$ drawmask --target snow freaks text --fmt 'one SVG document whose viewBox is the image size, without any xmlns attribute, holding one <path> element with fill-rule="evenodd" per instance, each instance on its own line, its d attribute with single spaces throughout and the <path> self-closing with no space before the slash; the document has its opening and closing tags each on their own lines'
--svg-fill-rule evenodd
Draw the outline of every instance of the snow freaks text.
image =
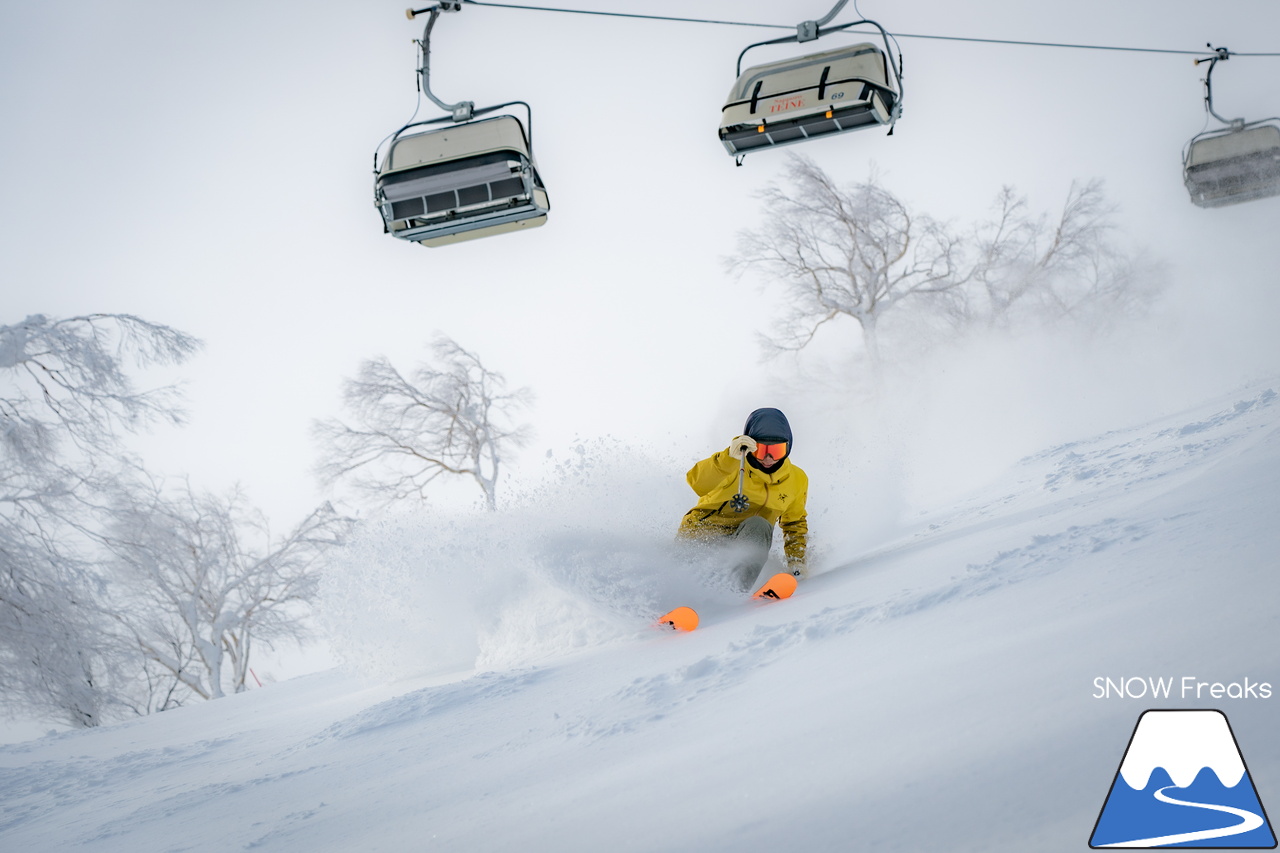
<svg viewBox="0 0 1280 853">
<path fill-rule="evenodd" d="M 1194 676 L 1170 677 L 1133 676 L 1120 678 L 1098 677 L 1093 680 L 1093 699 L 1176 699 L 1189 700 L 1212 699 L 1271 699 L 1273 692 L 1272 683 L 1255 681 L 1248 677 L 1238 681 L 1224 682 L 1202 680 Z"/>
</svg>

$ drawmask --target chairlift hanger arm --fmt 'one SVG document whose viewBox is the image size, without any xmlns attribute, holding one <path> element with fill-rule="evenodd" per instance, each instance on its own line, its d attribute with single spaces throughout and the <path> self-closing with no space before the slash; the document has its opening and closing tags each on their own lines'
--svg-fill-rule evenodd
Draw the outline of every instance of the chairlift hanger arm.
<svg viewBox="0 0 1280 853">
<path fill-rule="evenodd" d="M 1217 120 L 1236 129 L 1242 129 L 1245 123 L 1243 119 L 1226 119 L 1221 116 L 1213 109 L 1211 81 L 1212 73 L 1218 62 L 1228 60 L 1231 56 L 1231 52 L 1226 47 L 1213 48 L 1212 43 L 1205 45 L 1215 52 L 1213 56 L 1196 58 L 1193 63 L 1197 66 L 1204 62 L 1209 62 L 1209 68 L 1204 79 L 1205 101 L 1206 111 Z"/>
<path fill-rule="evenodd" d="M 737 66 L 737 76 L 741 76 L 742 61 L 746 53 L 752 48 L 767 45 L 794 42 L 800 43 L 815 40 L 823 34 L 822 27 L 829 23 L 843 8 L 847 4 L 847 0 L 837 0 L 836 4 L 822 19 L 804 21 L 796 25 L 796 34 L 756 43 L 747 46 L 739 55 Z M 841 29 L 854 24 L 848 24 L 835 29 Z"/>
<path fill-rule="evenodd" d="M 406 15 L 411 20 L 421 13 L 430 13 L 419 44 L 422 55 L 422 66 L 418 69 L 423 91 L 432 102 L 442 109 L 450 113 L 453 121 L 458 122 L 467 121 L 474 116 L 474 101 L 461 101 L 451 104 L 444 102 L 430 90 L 430 35 L 441 11 L 458 12 L 462 6 L 461 0 L 442 0 L 436 5 L 417 10 L 411 8 L 406 10 Z"/>
</svg>

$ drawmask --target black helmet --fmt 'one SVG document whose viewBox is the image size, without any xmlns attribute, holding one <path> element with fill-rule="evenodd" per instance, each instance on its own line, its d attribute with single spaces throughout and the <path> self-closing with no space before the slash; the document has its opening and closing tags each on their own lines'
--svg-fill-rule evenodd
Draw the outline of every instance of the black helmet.
<svg viewBox="0 0 1280 853">
<path fill-rule="evenodd" d="M 791 428 L 785 415 L 779 410 L 775 408 L 762 408 L 754 411 L 748 416 L 743 433 L 760 442 L 787 442 L 789 446 L 793 441 Z"/>
<path fill-rule="evenodd" d="M 754 411 L 748 416 L 743 433 L 761 443 L 787 442 L 786 452 L 782 458 L 786 459 L 790 454 L 793 444 L 792 432 L 786 416 L 777 408 L 762 408 Z M 754 456 L 748 455 L 748 463 L 764 471 Z"/>
</svg>

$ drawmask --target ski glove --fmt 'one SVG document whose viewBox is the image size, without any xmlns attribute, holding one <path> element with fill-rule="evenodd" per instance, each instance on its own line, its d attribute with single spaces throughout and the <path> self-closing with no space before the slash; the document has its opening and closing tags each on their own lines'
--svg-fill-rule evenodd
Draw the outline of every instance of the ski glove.
<svg viewBox="0 0 1280 853">
<path fill-rule="evenodd" d="M 729 452 L 732 458 L 740 460 L 744 459 L 747 454 L 755 450 L 757 446 L 757 442 L 749 436 L 743 435 L 732 439 L 729 446 Z"/>
</svg>

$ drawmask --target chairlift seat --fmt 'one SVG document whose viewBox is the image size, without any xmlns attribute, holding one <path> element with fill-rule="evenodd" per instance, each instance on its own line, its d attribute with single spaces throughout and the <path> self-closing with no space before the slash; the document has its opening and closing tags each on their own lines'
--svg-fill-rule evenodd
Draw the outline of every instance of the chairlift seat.
<svg viewBox="0 0 1280 853">
<path fill-rule="evenodd" d="M 901 102 L 891 81 L 885 53 L 873 44 L 865 43 L 754 66 L 744 70 L 735 83 L 722 110 L 719 137 L 730 154 L 801 142 L 815 137 L 891 124 L 897 119 Z"/>
<path fill-rule="evenodd" d="M 1272 124 L 1260 124 L 1239 130 L 1226 130 L 1192 139 L 1184 159 L 1184 181 L 1193 203 L 1201 207 L 1216 207 L 1280 194 L 1280 127 Z"/>
<path fill-rule="evenodd" d="M 521 122 L 514 116 L 506 115 L 401 136 L 392 141 L 375 179 L 375 199 L 389 234 L 431 247 L 544 224 L 550 204 L 546 189 L 540 179 Z"/>
</svg>

